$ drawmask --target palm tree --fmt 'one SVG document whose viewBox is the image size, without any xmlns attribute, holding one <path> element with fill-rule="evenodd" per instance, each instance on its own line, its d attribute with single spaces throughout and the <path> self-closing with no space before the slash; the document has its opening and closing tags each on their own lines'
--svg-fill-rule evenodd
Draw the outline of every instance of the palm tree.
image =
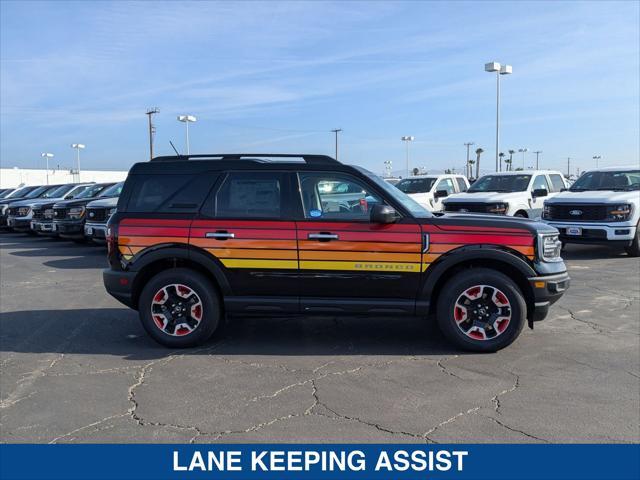
<svg viewBox="0 0 640 480">
<path fill-rule="evenodd" d="M 467 176 L 469 180 L 473 179 L 473 165 L 475 162 L 475 160 L 471 159 L 468 160 L 467 171 L 468 171 Z"/>
<path fill-rule="evenodd" d="M 500 152 L 499 155 L 499 171 L 503 171 L 502 170 L 503 157 L 506 155 L 502 152 Z"/>
<path fill-rule="evenodd" d="M 480 160 L 481 154 L 485 151 L 481 148 L 479 148 L 475 150 L 476 156 L 477 154 L 476 167 L 476 179 L 479 178 Z"/>
<path fill-rule="evenodd" d="M 508 169 L 509 171 L 512 170 L 512 159 L 513 155 L 515 152 L 515 150 L 511 150 L 511 148 L 508 152 L 510 156 L 508 162 Z M 506 164 L 506 161 L 505 162 Z"/>
</svg>

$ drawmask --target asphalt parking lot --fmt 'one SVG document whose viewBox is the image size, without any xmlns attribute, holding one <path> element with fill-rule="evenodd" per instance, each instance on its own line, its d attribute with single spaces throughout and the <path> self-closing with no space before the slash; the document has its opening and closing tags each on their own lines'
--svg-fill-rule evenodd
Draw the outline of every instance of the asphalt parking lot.
<svg viewBox="0 0 640 480">
<path fill-rule="evenodd" d="M 416 319 L 338 318 L 234 318 L 203 348 L 171 352 L 148 339 L 134 313 L 107 295 L 102 285 L 101 270 L 105 265 L 105 251 L 99 247 L 10 233 L 0 233 L 0 366 L 0 429 L 2 442 L 239 442 L 243 441 L 392 442 L 639 442 L 640 434 L 640 259 L 598 247 L 569 246 L 565 254 L 573 280 L 572 288 L 534 331 L 526 329 L 516 344 L 494 355 L 466 354 L 452 350 L 433 326 Z"/>
</svg>

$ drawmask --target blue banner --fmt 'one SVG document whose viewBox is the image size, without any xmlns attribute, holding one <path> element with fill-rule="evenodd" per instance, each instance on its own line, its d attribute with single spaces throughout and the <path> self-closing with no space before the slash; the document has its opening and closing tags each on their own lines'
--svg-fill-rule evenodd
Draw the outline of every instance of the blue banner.
<svg viewBox="0 0 640 480">
<path fill-rule="evenodd" d="M 262 479 L 279 480 L 332 479 L 345 480 L 370 479 L 374 480 L 481 479 L 564 479 L 588 480 L 603 479 L 637 480 L 640 476 L 640 445 L 508 445 L 500 444 L 418 445 L 340 444 L 306 445 L 254 444 L 179 445 L 100 444 L 78 445 L 10 445 L 0 445 L 0 480 L 25 479 L 155 479 L 214 479 L 245 480 Z"/>
</svg>

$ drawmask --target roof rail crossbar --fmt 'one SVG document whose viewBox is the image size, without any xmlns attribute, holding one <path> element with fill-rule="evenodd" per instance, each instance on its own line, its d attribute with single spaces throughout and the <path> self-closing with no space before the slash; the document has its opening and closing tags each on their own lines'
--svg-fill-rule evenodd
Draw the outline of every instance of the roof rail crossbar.
<svg viewBox="0 0 640 480">
<path fill-rule="evenodd" d="M 276 160 L 279 158 L 299 158 L 303 160 L 308 164 L 333 164 L 340 163 L 335 159 L 327 155 L 307 154 L 190 154 L 188 155 L 160 156 L 155 157 L 150 161 L 177 161 L 200 160 L 217 160 L 221 161 L 238 160 L 259 161 L 260 157 L 265 158 L 272 158 Z"/>
</svg>

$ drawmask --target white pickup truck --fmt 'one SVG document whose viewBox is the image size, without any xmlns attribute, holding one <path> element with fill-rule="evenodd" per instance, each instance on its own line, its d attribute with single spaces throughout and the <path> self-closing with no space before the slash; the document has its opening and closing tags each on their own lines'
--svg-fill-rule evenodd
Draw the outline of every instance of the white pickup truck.
<svg viewBox="0 0 640 480">
<path fill-rule="evenodd" d="M 613 167 L 587 171 L 566 191 L 545 202 L 542 220 L 559 230 L 562 243 L 585 243 L 623 246 L 630 256 L 640 256 L 639 234 L 640 206 L 640 170 L 636 167 Z"/>
<path fill-rule="evenodd" d="M 443 210 L 442 199 L 453 194 L 467 191 L 469 184 L 467 178 L 462 175 L 448 174 L 437 175 L 425 175 L 413 176 L 400 180 L 395 186 L 429 211 L 439 211 Z"/>
<path fill-rule="evenodd" d="M 540 218 L 545 200 L 558 194 L 568 186 L 560 172 L 545 170 L 529 170 L 525 171 L 499 172 L 482 176 L 464 193 L 452 195 L 443 200 L 445 212 L 489 213 L 536 219 Z"/>
</svg>

